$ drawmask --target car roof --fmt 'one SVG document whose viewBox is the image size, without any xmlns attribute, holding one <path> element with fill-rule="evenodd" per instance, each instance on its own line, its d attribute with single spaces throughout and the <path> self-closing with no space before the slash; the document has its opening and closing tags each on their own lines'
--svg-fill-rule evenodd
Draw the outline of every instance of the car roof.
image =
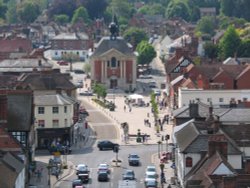
<svg viewBox="0 0 250 188">
<path fill-rule="evenodd" d="M 147 165 L 147 169 L 151 168 L 155 168 L 156 170 L 156 167 L 152 165 L 148 166 Z"/>
</svg>

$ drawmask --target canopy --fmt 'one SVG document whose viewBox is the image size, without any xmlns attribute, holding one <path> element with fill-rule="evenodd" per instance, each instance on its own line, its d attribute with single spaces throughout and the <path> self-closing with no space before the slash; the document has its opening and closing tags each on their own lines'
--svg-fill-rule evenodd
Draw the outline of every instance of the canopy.
<svg viewBox="0 0 250 188">
<path fill-rule="evenodd" d="M 131 99 L 141 99 L 145 98 L 141 95 L 137 94 L 131 94 L 131 96 L 130 94 L 128 98 Z"/>
</svg>

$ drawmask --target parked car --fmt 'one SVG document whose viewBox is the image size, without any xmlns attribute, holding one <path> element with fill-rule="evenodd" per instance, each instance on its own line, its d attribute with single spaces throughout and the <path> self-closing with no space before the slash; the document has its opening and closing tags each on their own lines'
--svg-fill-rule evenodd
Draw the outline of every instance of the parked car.
<svg viewBox="0 0 250 188">
<path fill-rule="evenodd" d="M 107 171 L 105 172 L 110 173 L 110 169 L 108 164 L 104 163 L 100 164 L 98 166 L 98 172 L 101 171 Z"/>
<path fill-rule="evenodd" d="M 97 177 L 98 181 L 108 181 L 109 180 L 109 176 L 107 171 L 103 170 L 99 171 L 98 172 L 98 179 Z"/>
<path fill-rule="evenodd" d="M 102 140 L 104 141 L 99 141 L 97 145 L 97 148 L 98 146 L 99 150 L 108 149 L 112 149 L 113 150 L 115 146 L 118 146 L 119 148 L 119 144 L 111 142 L 112 141 L 106 140 Z"/>
<path fill-rule="evenodd" d="M 83 83 L 82 82 L 78 82 L 75 84 L 77 88 L 83 88 Z"/>
<path fill-rule="evenodd" d="M 140 164 L 140 157 L 136 154 L 129 154 L 128 158 L 128 162 L 130 166 L 139 166 Z"/>
<path fill-rule="evenodd" d="M 82 186 L 82 181 L 80 179 L 76 179 L 72 181 L 72 188 L 76 188 L 78 186 Z"/>
<path fill-rule="evenodd" d="M 65 61 L 58 61 L 57 64 L 63 66 L 67 66 L 69 63 Z"/>
<path fill-rule="evenodd" d="M 87 116 L 89 116 L 89 114 L 85 108 L 81 107 L 80 106 L 79 113 L 79 114 Z"/>
<path fill-rule="evenodd" d="M 76 74 L 84 74 L 85 72 L 83 70 L 79 69 L 75 69 L 74 72 Z"/>
<path fill-rule="evenodd" d="M 131 170 L 127 169 L 127 171 L 126 169 L 122 176 L 122 179 L 125 180 L 135 180 L 135 174 L 133 170 Z"/>
</svg>

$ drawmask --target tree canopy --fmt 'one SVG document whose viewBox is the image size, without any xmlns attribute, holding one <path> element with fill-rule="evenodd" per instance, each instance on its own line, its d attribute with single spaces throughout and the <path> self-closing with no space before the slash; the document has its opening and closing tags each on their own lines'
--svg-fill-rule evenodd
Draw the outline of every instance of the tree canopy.
<svg viewBox="0 0 250 188">
<path fill-rule="evenodd" d="M 156 56 L 156 52 L 153 46 L 151 45 L 146 41 L 141 41 L 138 45 L 136 49 L 136 50 L 138 53 L 139 54 L 137 58 L 137 62 L 138 64 L 142 64 L 142 65 L 151 63 L 151 62 Z"/>
<path fill-rule="evenodd" d="M 134 48 L 135 50 L 140 41 L 144 40 L 148 40 L 148 38 L 146 32 L 142 29 L 134 27 L 131 27 L 125 31 L 123 36 L 125 40 L 132 44 Z"/>
<path fill-rule="evenodd" d="M 25 1 L 25 2 L 20 4 L 17 9 L 17 15 L 19 19 L 20 20 L 24 23 L 30 23 L 34 22 L 37 17 L 39 16 L 41 12 L 40 11 L 39 5 L 33 2 L 29 1 Z"/>
<path fill-rule="evenodd" d="M 235 26 L 229 26 L 221 40 L 220 39 L 219 46 L 219 56 L 223 59 L 227 58 L 228 57 L 234 57 L 237 52 L 239 47 L 241 43 L 241 40 L 239 36 L 234 27 Z"/>
<path fill-rule="evenodd" d="M 170 18 L 179 17 L 187 21 L 189 21 L 190 17 L 189 8 L 187 4 L 185 2 L 181 1 L 171 1 L 168 5 L 166 10 L 166 14 L 165 14 L 167 18 Z"/>
<path fill-rule="evenodd" d="M 86 23 L 89 23 L 90 19 L 89 21 L 89 17 L 86 9 L 82 6 L 81 6 L 75 10 L 72 18 L 72 22 L 71 20 L 72 24 L 73 24 L 77 22 L 82 20 L 83 21 Z"/>
</svg>

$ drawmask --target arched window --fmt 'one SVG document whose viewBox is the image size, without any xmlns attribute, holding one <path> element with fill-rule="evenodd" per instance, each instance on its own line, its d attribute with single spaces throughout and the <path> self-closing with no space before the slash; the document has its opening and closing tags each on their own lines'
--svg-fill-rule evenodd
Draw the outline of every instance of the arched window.
<svg viewBox="0 0 250 188">
<path fill-rule="evenodd" d="M 111 68 L 115 68 L 116 66 L 116 59 L 117 58 L 113 57 L 111 59 Z"/>
<path fill-rule="evenodd" d="M 186 157 L 186 167 L 192 167 L 192 158 L 190 157 Z"/>
</svg>

